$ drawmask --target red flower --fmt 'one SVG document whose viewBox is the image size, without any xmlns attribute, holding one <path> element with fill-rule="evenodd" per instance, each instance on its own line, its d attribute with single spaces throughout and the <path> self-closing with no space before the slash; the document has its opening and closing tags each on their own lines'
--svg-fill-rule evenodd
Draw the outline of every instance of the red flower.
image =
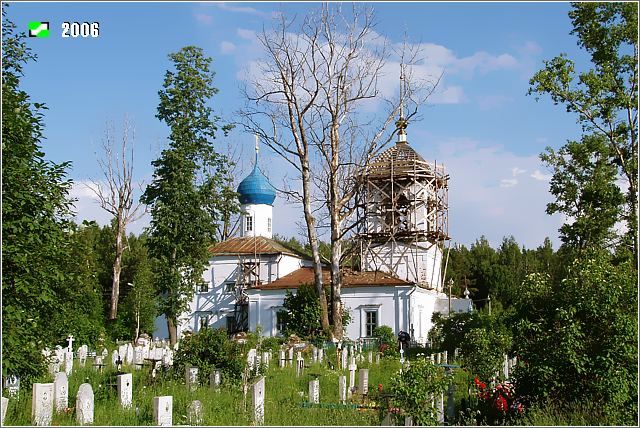
<svg viewBox="0 0 640 428">
<path fill-rule="evenodd" d="M 378 384 L 378 391 L 381 392 L 382 392 L 383 388 L 382 384 L 380 384 L 382 383 Z"/>
<path fill-rule="evenodd" d="M 501 395 L 500 396 L 499 394 L 494 403 L 496 409 L 501 412 L 506 412 L 508 407 L 506 399 Z"/>
</svg>

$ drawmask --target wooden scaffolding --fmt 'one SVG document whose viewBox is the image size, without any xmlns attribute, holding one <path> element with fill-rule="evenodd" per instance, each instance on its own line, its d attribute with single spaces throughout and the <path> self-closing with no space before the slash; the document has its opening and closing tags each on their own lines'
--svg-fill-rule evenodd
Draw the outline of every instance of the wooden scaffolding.
<svg viewBox="0 0 640 428">
<path fill-rule="evenodd" d="M 400 262 L 412 265 L 420 284 L 427 286 L 435 282 L 419 275 L 419 250 L 427 251 L 438 244 L 442 250 L 444 241 L 449 240 L 448 219 L 448 176 L 443 165 L 427 162 L 405 141 L 399 141 L 395 146 L 382 153 L 366 168 L 364 175 L 365 182 L 359 232 L 362 263 L 369 259 L 374 265 L 374 269 L 397 273 Z M 441 283 L 442 278 L 437 278 L 437 284 Z"/>
</svg>

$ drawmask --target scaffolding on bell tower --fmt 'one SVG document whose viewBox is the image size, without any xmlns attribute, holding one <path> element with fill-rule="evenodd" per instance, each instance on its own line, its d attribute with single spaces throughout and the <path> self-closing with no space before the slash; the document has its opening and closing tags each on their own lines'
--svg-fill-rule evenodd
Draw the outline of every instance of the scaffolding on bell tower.
<svg viewBox="0 0 640 428">
<path fill-rule="evenodd" d="M 393 273 L 402 279 L 413 280 L 423 286 L 441 291 L 443 278 L 441 267 L 443 244 L 449 239 L 448 204 L 448 186 L 449 177 L 443 165 L 436 162 L 428 163 L 408 144 L 406 136 L 407 121 L 403 116 L 403 96 L 401 96 L 400 116 L 396 124 L 398 135 L 397 143 L 373 160 L 364 171 L 364 200 L 360 221 L 361 262 L 364 270 L 381 270 Z M 405 91 L 402 87 L 403 75 L 401 73 L 401 94 Z"/>
</svg>

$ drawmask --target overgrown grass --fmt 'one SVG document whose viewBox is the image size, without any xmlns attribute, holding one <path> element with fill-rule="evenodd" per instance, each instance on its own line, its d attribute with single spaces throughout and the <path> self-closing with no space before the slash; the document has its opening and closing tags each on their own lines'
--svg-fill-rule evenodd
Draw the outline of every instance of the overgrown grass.
<svg viewBox="0 0 640 428">
<path fill-rule="evenodd" d="M 156 382 L 151 382 L 148 368 L 133 371 L 133 405 L 131 409 L 122 409 L 118 403 L 115 384 L 115 370 L 107 369 L 101 374 L 89 366 L 82 368 L 75 368 L 69 379 L 69 413 L 54 413 L 52 424 L 64 426 L 76 425 L 74 408 L 78 388 L 83 383 L 91 383 L 94 393 L 94 425 L 119 426 L 137 426 L 153 424 L 153 396 L 173 395 L 173 424 L 187 424 L 187 407 L 194 400 L 200 400 L 203 406 L 203 425 L 232 426 L 252 424 L 251 388 L 244 394 L 241 386 L 225 381 L 218 392 L 203 384 L 194 391 L 188 391 L 184 382 L 160 375 Z M 348 376 L 348 371 L 333 371 L 323 365 L 315 364 L 305 369 L 302 375 L 298 377 L 294 367 L 277 368 L 277 361 L 273 360 L 271 366 L 265 374 L 265 425 L 380 425 L 380 416 L 377 410 L 344 408 L 335 409 L 315 408 L 303 408 L 302 403 L 308 401 L 308 383 L 317 376 L 320 380 L 320 403 L 338 403 L 338 376 L 342 374 Z M 398 361 L 382 359 L 379 365 L 361 363 L 358 368 L 369 368 L 369 390 L 372 397 L 377 396 L 378 384 L 388 387 L 391 377 L 399 368 Z M 18 400 L 10 399 L 4 425 L 31 425 L 31 392 L 23 388 Z M 52 376 L 48 376 L 40 382 L 53 382 Z"/>
</svg>

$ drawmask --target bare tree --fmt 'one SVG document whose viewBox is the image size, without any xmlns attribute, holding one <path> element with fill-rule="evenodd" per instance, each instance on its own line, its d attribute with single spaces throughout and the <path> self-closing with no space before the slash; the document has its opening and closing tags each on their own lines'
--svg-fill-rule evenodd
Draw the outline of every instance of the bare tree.
<svg viewBox="0 0 640 428">
<path fill-rule="evenodd" d="M 125 250 L 126 230 L 127 226 L 141 217 L 146 211 L 146 207 L 139 202 L 134 202 L 133 171 L 135 131 L 133 127 L 125 117 L 121 139 L 118 143 L 113 123 L 107 125 L 101 147 L 102 149 L 101 155 L 97 157 L 104 181 L 91 180 L 92 185 L 88 187 L 97 195 L 101 208 L 113 215 L 113 220 L 115 240 L 115 255 L 113 265 L 113 272 L 109 319 L 116 319 L 118 306 L 122 257 Z M 140 186 L 142 190 L 142 182 Z"/>
<path fill-rule="evenodd" d="M 356 225 L 351 220 L 357 208 L 356 195 L 361 190 L 361 169 L 393 138 L 387 130 L 406 100 L 392 101 L 382 99 L 379 88 L 391 51 L 385 39 L 375 33 L 373 10 L 354 6 L 347 20 L 341 9 L 323 5 L 319 11 L 306 16 L 296 33 L 291 31 L 295 21 L 281 16 L 276 29 L 270 32 L 263 31 L 259 38 L 266 52 L 266 58 L 257 64 L 259 69 L 245 90 L 248 104 L 242 113 L 246 127 L 259 134 L 264 142 L 290 164 L 299 174 L 302 193 L 293 188 L 288 189 L 287 194 L 302 203 L 314 264 L 315 281 L 323 311 L 322 327 L 326 329 L 323 286 L 317 234 L 318 223 L 323 220 L 319 213 L 319 207 L 326 213 L 331 243 L 331 334 L 338 339 L 343 335 L 341 295 L 342 278 L 340 272 L 345 237 Z M 386 115 L 370 117 L 359 111 L 380 102 L 387 107 Z M 408 99 L 418 92 L 406 89 L 402 96 Z M 415 115 L 418 106 L 416 102 L 409 116 Z M 415 60 L 415 52 L 407 58 Z M 405 81 L 406 88 L 413 87 Z"/>
</svg>

